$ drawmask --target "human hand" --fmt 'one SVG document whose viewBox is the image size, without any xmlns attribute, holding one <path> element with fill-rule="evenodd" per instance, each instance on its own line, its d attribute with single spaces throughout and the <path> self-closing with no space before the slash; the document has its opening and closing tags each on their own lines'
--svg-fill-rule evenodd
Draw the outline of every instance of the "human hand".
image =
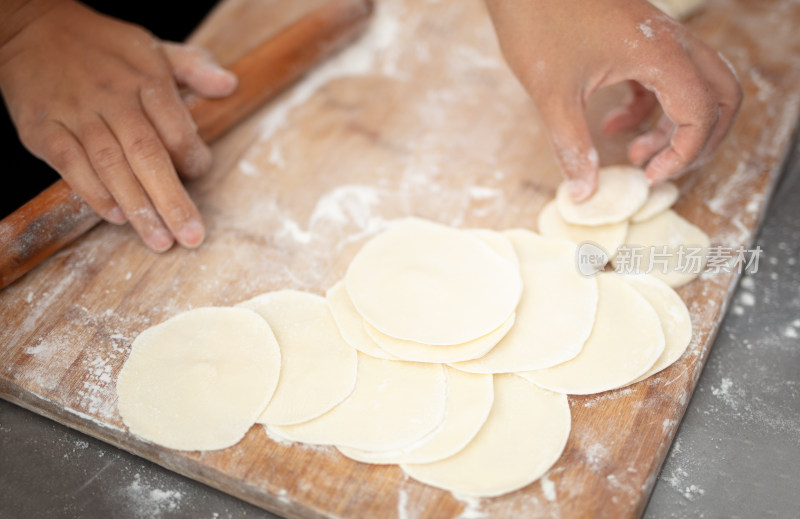
<svg viewBox="0 0 800 519">
<path fill-rule="evenodd" d="M 236 87 L 236 77 L 215 64 L 208 53 L 200 49 L 160 41 L 141 28 L 99 14 L 72 0 L 18 0 L 0 26 L 0 88 L 23 145 L 61 174 L 65 181 L 103 218 L 118 225 L 128 220 L 150 249 L 164 251 L 176 241 L 191 248 L 200 244 L 205 234 L 201 216 L 178 177 L 178 173 L 189 179 L 199 176 L 211 166 L 211 152 L 198 136 L 196 127 L 179 93 L 179 84 L 206 98 L 229 95 Z"/>
<path fill-rule="evenodd" d="M 664 113 L 656 126 L 633 140 L 628 147 L 629 160 L 636 165 L 646 165 L 647 178 L 653 183 L 672 177 L 701 164 L 711 156 L 730 129 L 742 100 L 742 90 L 733 70 L 723 57 L 690 33 L 688 29 L 643 0 L 606 0 L 602 2 L 573 0 L 486 0 L 507 62 L 536 104 L 547 127 L 556 156 L 575 200 L 585 200 L 595 192 L 598 167 L 597 154 L 590 135 L 584 111 L 585 103 L 592 92 L 613 84 L 629 80 L 631 92 L 624 105 L 608 113 L 602 127 L 607 134 L 634 129 L 641 125 L 659 103 Z"/>
</svg>

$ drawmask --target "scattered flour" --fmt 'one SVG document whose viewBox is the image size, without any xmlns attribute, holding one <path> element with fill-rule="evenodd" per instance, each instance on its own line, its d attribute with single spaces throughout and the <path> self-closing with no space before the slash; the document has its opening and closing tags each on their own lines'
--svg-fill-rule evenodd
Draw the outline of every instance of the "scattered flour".
<svg viewBox="0 0 800 519">
<path fill-rule="evenodd" d="M 540 480 L 542 488 L 543 493 L 545 497 L 548 501 L 555 501 L 557 498 L 557 494 L 556 490 L 555 485 L 551 480 L 550 482 L 548 475 L 544 475 Z"/>
<path fill-rule="evenodd" d="M 134 510 L 137 518 L 144 519 L 156 519 L 179 510 L 183 494 L 180 492 L 172 490 L 164 490 L 157 488 L 153 488 L 143 481 L 139 473 L 136 473 L 133 481 L 125 490 L 126 496 L 134 502 L 135 506 Z"/>
<path fill-rule="evenodd" d="M 488 518 L 488 513 L 482 510 L 482 503 L 479 498 L 455 495 L 454 497 L 465 504 L 464 508 L 456 519 L 479 519 Z"/>
</svg>

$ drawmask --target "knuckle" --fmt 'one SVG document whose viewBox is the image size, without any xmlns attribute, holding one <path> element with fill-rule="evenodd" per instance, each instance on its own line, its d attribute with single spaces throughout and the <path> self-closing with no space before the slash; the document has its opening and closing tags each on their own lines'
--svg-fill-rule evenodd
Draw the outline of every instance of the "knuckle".
<svg viewBox="0 0 800 519">
<path fill-rule="evenodd" d="M 124 156 L 120 149 L 114 146 L 106 146 L 99 149 L 93 153 L 93 162 L 99 170 L 114 170 L 126 164 Z"/>
<path fill-rule="evenodd" d="M 144 161 L 151 161 L 159 159 L 162 155 L 163 147 L 160 141 L 152 135 L 138 135 L 133 137 L 127 145 L 128 150 L 130 154 Z"/>
</svg>

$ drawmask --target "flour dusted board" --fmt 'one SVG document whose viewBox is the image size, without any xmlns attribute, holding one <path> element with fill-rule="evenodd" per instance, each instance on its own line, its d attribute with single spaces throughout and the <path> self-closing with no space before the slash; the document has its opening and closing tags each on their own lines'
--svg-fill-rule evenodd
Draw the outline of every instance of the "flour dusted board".
<svg viewBox="0 0 800 519">
<path fill-rule="evenodd" d="M 504 497 L 465 504 L 449 494 L 404 478 L 398 467 L 377 467 L 351 462 L 332 450 L 286 445 L 268 439 L 260 427 L 254 427 L 240 444 L 222 451 L 182 453 L 139 442 L 127 433 L 117 412 L 114 382 L 134 337 L 145 328 L 191 307 L 233 304 L 268 290 L 295 288 L 321 294 L 340 277 L 359 245 L 394 218 L 414 214 L 452 225 L 496 228 L 535 227 L 537 213 L 560 180 L 536 112 L 501 60 L 481 1 L 433 2 L 392 0 L 378 3 L 370 31 L 356 44 L 216 145 L 217 165 L 210 175 L 190 186 L 210 229 L 206 245 L 195 251 L 176 249 L 163 256 L 146 252 L 129 229 L 104 224 L 0 293 L 0 395 L 182 473 L 284 515 L 303 517 L 455 517 L 461 514 L 512 517 L 632 517 L 641 513 L 721 320 L 735 276 L 724 273 L 705 277 L 680 290 L 692 313 L 696 338 L 681 361 L 647 382 L 600 395 L 570 398 L 574 426 L 563 457 L 542 481 Z M 679 182 L 682 193 L 676 211 L 706 230 L 715 245 L 748 245 L 754 236 L 797 121 L 800 91 L 800 4 L 789 1 L 754 2 L 719 0 L 691 20 L 690 27 L 725 54 L 739 72 L 747 97 L 734 131 L 712 163 Z M 215 47 L 228 62 L 243 48 L 235 25 L 275 7 L 272 3 L 242 1 L 225 3 L 195 39 Z M 611 164 L 624 158 L 623 140 L 599 138 L 601 161 Z M 592 100 L 590 110 L 594 122 L 622 93 L 615 89 Z M 296 2 L 288 13 L 264 12 L 265 22 L 274 24 L 298 15 Z"/>
</svg>

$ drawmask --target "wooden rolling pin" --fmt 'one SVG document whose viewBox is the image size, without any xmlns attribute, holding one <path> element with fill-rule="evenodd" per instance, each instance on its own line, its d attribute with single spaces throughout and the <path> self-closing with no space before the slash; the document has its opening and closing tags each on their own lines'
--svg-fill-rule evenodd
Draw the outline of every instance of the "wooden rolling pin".
<svg viewBox="0 0 800 519">
<path fill-rule="evenodd" d="M 232 95 L 221 99 L 206 99 L 194 98 L 187 101 L 201 137 L 207 142 L 213 141 L 258 107 L 298 79 L 312 67 L 353 39 L 364 28 L 372 10 L 372 0 L 330 0 L 247 53 L 228 68 L 237 76 L 239 81 L 237 89 Z M 53 254 L 99 223 L 101 219 L 63 180 L 59 180 L 26 204 L 0 222 L 0 289 L 5 287 Z"/>
</svg>

